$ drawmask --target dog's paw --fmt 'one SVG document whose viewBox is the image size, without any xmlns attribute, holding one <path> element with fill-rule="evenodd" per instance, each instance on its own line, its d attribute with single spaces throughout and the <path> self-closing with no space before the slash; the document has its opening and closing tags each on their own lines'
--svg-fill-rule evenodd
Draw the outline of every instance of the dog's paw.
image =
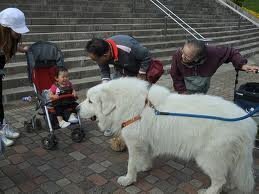
<svg viewBox="0 0 259 194">
<path fill-rule="evenodd" d="M 136 181 L 132 179 L 127 177 L 128 176 L 122 176 L 120 177 L 119 177 L 117 181 L 119 185 L 120 184 L 122 186 L 127 186 L 133 183 L 134 182 Z"/>
</svg>

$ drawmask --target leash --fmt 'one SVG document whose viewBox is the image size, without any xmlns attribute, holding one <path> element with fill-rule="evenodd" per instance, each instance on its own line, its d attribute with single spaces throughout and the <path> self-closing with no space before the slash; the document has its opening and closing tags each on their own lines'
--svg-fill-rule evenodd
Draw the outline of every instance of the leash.
<svg viewBox="0 0 259 194">
<path fill-rule="evenodd" d="M 233 118 L 227 118 L 215 116 L 206 115 L 198 114 L 179 113 L 177 113 L 167 112 L 159 111 L 153 106 L 150 107 L 154 109 L 156 115 L 174 116 L 189 117 L 198 118 L 207 119 L 218 120 L 222 121 L 233 122 L 243 120 L 254 115 L 255 113 L 259 112 L 259 106 L 254 109 L 249 111 L 248 114 L 245 115 L 241 117 Z"/>
</svg>

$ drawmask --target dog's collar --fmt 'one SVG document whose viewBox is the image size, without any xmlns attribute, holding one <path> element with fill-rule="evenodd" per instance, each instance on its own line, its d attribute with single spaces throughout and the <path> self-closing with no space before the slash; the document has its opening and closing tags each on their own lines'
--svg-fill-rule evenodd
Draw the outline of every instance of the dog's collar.
<svg viewBox="0 0 259 194">
<path fill-rule="evenodd" d="M 134 117 L 133 118 L 126 121 L 122 123 L 121 128 L 123 128 L 141 119 L 141 117 L 142 116 L 138 115 Z"/>
<path fill-rule="evenodd" d="M 126 121 L 122 123 L 121 128 L 123 128 L 141 119 L 141 117 L 142 116 L 138 115 L 134 117 L 133 118 Z M 154 106 L 150 101 L 150 99 L 149 101 L 147 97 L 145 100 L 145 107 L 148 106 L 152 108 L 154 108 Z"/>
</svg>

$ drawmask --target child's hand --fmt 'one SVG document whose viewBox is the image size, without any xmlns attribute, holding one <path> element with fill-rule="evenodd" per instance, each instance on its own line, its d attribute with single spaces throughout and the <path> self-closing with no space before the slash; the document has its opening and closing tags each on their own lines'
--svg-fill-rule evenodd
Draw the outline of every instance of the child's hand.
<svg viewBox="0 0 259 194">
<path fill-rule="evenodd" d="M 56 100 L 60 98 L 59 97 L 56 93 L 55 95 L 52 95 L 51 98 L 52 100 Z"/>
<path fill-rule="evenodd" d="M 76 94 L 75 90 L 73 90 L 72 95 L 76 98 L 77 98 L 77 94 Z"/>
</svg>

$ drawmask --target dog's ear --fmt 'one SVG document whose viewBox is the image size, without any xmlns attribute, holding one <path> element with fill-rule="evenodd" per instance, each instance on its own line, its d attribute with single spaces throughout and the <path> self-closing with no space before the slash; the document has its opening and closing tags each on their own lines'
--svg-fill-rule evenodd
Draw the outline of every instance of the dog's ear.
<svg viewBox="0 0 259 194">
<path fill-rule="evenodd" d="M 112 94 L 112 92 L 111 94 L 108 90 L 102 89 L 104 90 L 101 90 L 99 95 L 100 99 L 99 97 L 101 107 L 101 111 L 102 111 L 104 115 L 107 115 L 112 112 L 115 108 L 116 107 L 114 98 Z"/>
</svg>

